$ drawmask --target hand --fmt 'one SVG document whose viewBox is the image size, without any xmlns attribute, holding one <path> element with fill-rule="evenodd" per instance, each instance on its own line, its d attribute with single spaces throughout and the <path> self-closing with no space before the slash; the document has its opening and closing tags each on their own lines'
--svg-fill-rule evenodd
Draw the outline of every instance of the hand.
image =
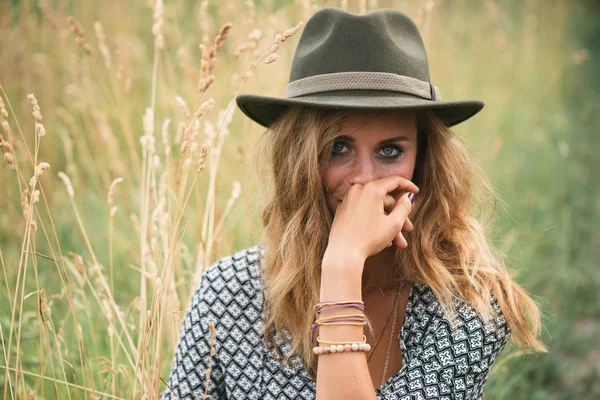
<svg viewBox="0 0 600 400">
<path fill-rule="evenodd" d="M 393 209 L 396 204 L 397 200 L 404 192 L 393 196 L 391 194 L 387 194 L 384 200 L 384 209 L 385 215 L 389 215 L 389 214 Z M 404 226 L 402 227 L 401 232 L 412 232 L 414 226 L 411 221 L 409 217 L 407 217 Z M 402 235 L 399 235 L 399 237 L 404 244 L 398 247 L 404 248 L 408 245 L 406 241 Z M 391 242 L 387 245 L 390 247 L 394 244 Z"/>
<path fill-rule="evenodd" d="M 418 193 L 418 187 L 408 179 L 397 176 L 391 176 L 364 184 L 354 184 L 348 193 L 336 210 L 332 228 L 330 232 L 328 246 L 339 251 L 350 251 L 365 259 L 379 252 L 395 243 L 398 247 L 405 248 L 407 243 L 402 234 L 402 230 L 409 232 L 414 228 L 408 217 L 411 207 L 411 202 L 408 198 L 409 193 L 405 193 L 396 201 L 389 193 L 396 191 Z M 391 211 L 386 216 L 386 208 Z"/>
</svg>

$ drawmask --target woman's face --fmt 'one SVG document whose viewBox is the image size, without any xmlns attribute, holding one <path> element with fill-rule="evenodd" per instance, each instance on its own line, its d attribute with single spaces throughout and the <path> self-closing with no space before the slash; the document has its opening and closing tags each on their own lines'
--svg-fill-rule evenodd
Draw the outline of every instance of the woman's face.
<svg viewBox="0 0 600 400">
<path fill-rule="evenodd" d="M 363 184 L 389 176 L 396 175 L 411 180 L 413 175 L 417 153 L 417 136 L 415 112 L 409 111 L 356 111 L 348 113 L 342 123 L 342 134 L 334 142 L 329 163 L 323 175 L 323 179 L 328 207 L 333 215 L 353 184 L 358 183 Z M 389 193 L 396 199 L 402 194 L 396 191 Z"/>
</svg>

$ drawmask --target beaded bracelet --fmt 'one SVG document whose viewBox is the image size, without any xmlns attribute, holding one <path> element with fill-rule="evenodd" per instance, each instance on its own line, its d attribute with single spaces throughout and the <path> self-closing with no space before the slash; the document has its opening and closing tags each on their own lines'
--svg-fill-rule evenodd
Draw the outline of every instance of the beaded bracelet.
<svg viewBox="0 0 600 400">
<path fill-rule="evenodd" d="M 367 343 L 348 343 L 344 345 L 341 344 L 337 345 L 323 346 L 319 346 L 313 347 L 313 352 L 318 355 L 325 354 L 340 353 L 344 352 L 357 351 L 363 351 L 368 352 L 371 350 L 371 346 Z"/>
</svg>

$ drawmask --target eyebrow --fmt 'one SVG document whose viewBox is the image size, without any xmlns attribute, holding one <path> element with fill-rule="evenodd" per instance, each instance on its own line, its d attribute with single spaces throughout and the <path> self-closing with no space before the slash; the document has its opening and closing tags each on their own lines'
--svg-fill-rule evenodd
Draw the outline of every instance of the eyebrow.
<svg viewBox="0 0 600 400">
<path fill-rule="evenodd" d="M 404 136 L 397 136 L 395 137 L 389 138 L 381 141 L 377 144 L 380 145 L 386 145 L 384 144 L 394 143 L 402 141 L 407 141 L 411 140 L 408 137 Z M 344 141 L 350 143 L 354 143 L 356 140 L 352 137 L 346 135 L 342 135 L 335 138 L 339 141 Z"/>
</svg>

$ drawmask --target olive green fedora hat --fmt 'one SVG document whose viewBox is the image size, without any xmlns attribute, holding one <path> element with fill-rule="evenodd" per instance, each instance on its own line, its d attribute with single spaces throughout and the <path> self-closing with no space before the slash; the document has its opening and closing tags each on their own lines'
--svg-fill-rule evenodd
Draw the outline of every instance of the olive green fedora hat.
<svg viewBox="0 0 600 400">
<path fill-rule="evenodd" d="M 393 9 L 380 9 L 364 15 L 356 15 L 335 7 L 327 7 L 316 12 L 307 22 L 295 51 L 289 81 L 283 98 L 246 94 L 237 96 L 236 101 L 241 110 L 250 118 L 267 128 L 291 106 L 301 106 L 340 110 L 432 110 L 448 126 L 453 126 L 473 116 L 483 108 L 483 102 L 478 100 L 443 101 L 439 89 L 431 83 L 427 56 L 423 41 L 414 22 L 403 12 Z"/>
</svg>

